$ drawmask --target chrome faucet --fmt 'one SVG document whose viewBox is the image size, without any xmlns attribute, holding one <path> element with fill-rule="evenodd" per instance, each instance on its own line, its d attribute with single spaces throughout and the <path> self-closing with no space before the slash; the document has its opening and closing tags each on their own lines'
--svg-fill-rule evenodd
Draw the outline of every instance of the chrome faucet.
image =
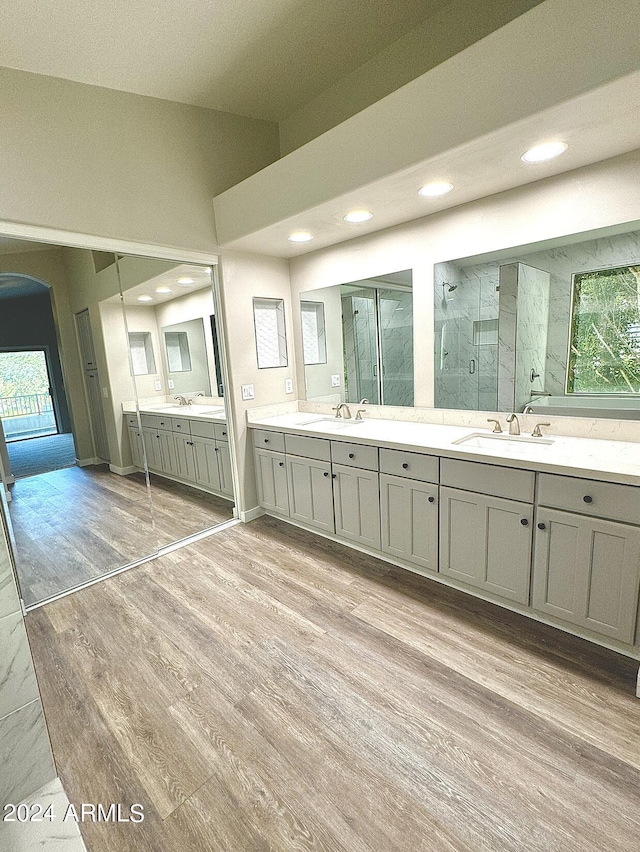
<svg viewBox="0 0 640 852">
<path fill-rule="evenodd" d="M 541 428 L 542 426 L 546 427 L 551 425 L 548 423 L 539 423 L 534 426 L 534 428 L 531 433 L 532 437 L 542 437 Z"/>
<path fill-rule="evenodd" d="M 366 413 L 366 409 L 358 409 L 355 416 L 355 420 L 358 421 L 362 421 L 363 419 L 362 415 Z"/>
<path fill-rule="evenodd" d="M 195 395 L 195 397 L 203 397 L 206 395 L 202 392 L 197 392 Z"/>
<path fill-rule="evenodd" d="M 351 413 L 349 408 L 347 404 L 343 402 L 338 404 L 338 406 L 333 408 L 332 410 L 336 411 L 336 418 L 351 419 Z"/>
<path fill-rule="evenodd" d="M 365 404 L 369 404 L 369 400 L 365 398 L 361 399 L 359 404 L 361 405 Z"/>
<path fill-rule="evenodd" d="M 493 430 L 491 430 L 495 433 L 501 433 L 502 431 L 501 425 L 499 420 L 495 419 L 487 419 L 487 422 L 495 424 Z"/>
<path fill-rule="evenodd" d="M 180 406 L 185 406 L 189 404 L 186 399 L 183 395 L 178 395 L 173 398 L 177 400 L 178 400 Z"/>
<path fill-rule="evenodd" d="M 506 417 L 506 422 L 509 423 L 509 435 L 517 436 L 520 435 L 520 431 L 519 422 L 515 412 Z"/>
<path fill-rule="evenodd" d="M 524 407 L 523 412 L 523 414 L 528 414 L 533 413 L 533 407 L 529 404 L 528 404 Z"/>
</svg>

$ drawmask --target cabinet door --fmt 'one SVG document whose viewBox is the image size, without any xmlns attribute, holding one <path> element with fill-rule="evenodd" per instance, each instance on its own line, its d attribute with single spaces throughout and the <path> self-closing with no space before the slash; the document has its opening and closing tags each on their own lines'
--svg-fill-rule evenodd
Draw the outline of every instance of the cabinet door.
<svg viewBox="0 0 640 852">
<path fill-rule="evenodd" d="M 183 479 L 193 482 L 196 482 L 196 472 L 194 443 L 190 435 L 182 434 L 173 434 L 176 462 L 176 475 Z"/>
<path fill-rule="evenodd" d="M 440 573 L 506 598 L 525 604 L 529 604 L 532 530 L 532 508 L 530 504 L 444 487 L 440 487 Z"/>
<path fill-rule="evenodd" d="M 143 427 L 142 430 L 142 438 L 146 455 L 148 468 L 153 471 L 162 471 L 162 464 L 160 452 L 159 435 L 156 429 Z"/>
<path fill-rule="evenodd" d="M 219 470 L 220 488 L 220 493 L 233 497 L 233 483 L 231 469 L 231 461 L 229 445 L 225 442 L 216 441 L 216 446 Z"/>
<path fill-rule="evenodd" d="M 387 474 L 380 474 L 381 547 L 383 551 L 398 558 L 431 571 L 438 571 L 438 486 L 436 485 Z"/>
<path fill-rule="evenodd" d="M 83 367 L 86 370 L 92 370 L 96 368 L 96 361 L 89 311 L 90 310 L 86 309 L 75 315 L 79 346 Z"/>
<path fill-rule="evenodd" d="M 194 447 L 195 459 L 195 476 L 196 482 L 204 487 L 219 492 L 221 491 L 221 485 L 218 461 L 218 454 L 216 451 L 216 442 L 212 439 L 200 438 L 192 437 Z"/>
<path fill-rule="evenodd" d="M 289 504 L 287 474 L 284 453 L 278 453 L 257 449 L 254 452 L 258 497 L 259 504 L 266 509 L 289 516 Z"/>
<path fill-rule="evenodd" d="M 627 643 L 633 643 L 635 630 L 640 572 L 640 528 L 549 509 L 538 509 L 535 549 L 533 594 L 533 607 L 538 610 Z"/>
<path fill-rule="evenodd" d="M 142 468 L 143 466 L 143 453 L 141 435 L 140 430 L 136 427 L 130 427 L 128 430 L 129 439 L 131 451 L 132 464 L 137 467 Z"/>
<path fill-rule="evenodd" d="M 167 431 L 158 431 L 157 436 L 160 452 L 161 470 L 165 473 L 176 476 L 179 475 L 178 470 L 178 465 L 176 451 L 176 446 L 174 440 L 174 433 Z"/>
<path fill-rule="evenodd" d="M 290 517 L 310 526 L 332 533 L 334 529 L 331 466 L 329 462 L 287 455 L 286 459 Z"/>
<path fill-rule="evenodd" d="M 337 535 L 375 549 L 380 549 L 380 523 L 379 476 L 377 472 L 338 464 L 333 464 L 333 493 L 335 516 L 335 531 Z"/>
</svg>

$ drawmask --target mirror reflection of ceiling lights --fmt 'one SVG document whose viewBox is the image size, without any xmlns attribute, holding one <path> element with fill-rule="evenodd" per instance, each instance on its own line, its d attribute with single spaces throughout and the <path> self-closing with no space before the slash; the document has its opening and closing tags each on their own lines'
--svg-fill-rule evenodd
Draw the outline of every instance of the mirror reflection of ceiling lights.
<svg viewBox="0 0 640 852">
<path fill-rule="evenodd" d="M 189 292 L 195 291 L 212 285 L 210 266 L 196 266 L 192 264 L 178 264 L 173 268 L 124 291 L 124 300 L 126 304 L 147 303 L 159 304 L 182 296 Z"/>
<path fill-rule="evenodd" d="M 520 158 L 525 164 L 532 165 L 546 162 L 564 153 L 568 147 L 566 142 L 558 140 L 551 140 L 534 145 L 525 151 Z M 442 180 L 436 180 L 425 184 L 417 191 L 420 196 L 426 198 L 439 198 L 451 192 L 455 187 L 452 183 Z M 365 208 L 359 208 L 348 212 L 343 216 L 343 220 L 350 224 L 357 224 L 369 221 L 373 218 L 373 213 Z M 289 242 L 303 244 L 310 241 L 315 237 L 308 231 L 293 231 L 288 238 Z"/>
</svg>

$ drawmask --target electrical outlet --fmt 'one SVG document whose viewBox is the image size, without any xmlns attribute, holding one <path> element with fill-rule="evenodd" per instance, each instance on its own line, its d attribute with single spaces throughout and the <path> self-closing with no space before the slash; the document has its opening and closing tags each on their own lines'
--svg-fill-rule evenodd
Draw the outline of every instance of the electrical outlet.
<svg viewBox="0 0 640 852">
<path fill-rule="evenodd" d="M 251 400 L 255 398 L 254 384 L 246 384 L 241 386 L 241 395 L 243 400 Z"/>
<path fill-rule="evenodd" d="M 331 387 L 340 387 L 341 382 L 340 381 L 340 375 L 338 374 L 333 374 L 335 375 L 331 375 Z"/>
<path fill-rule="evenodd" d="M 285 378 L 285 393 L 288 394 L 293 393 L 293 381 L 291 378 L 287 378 L 286 380 Z"/>
<path fill-rule="evenodd" d="M 106 400 L 108 397 L 108 388 L 106 387 L 102 387 L 102 395 Z"/>
<path fill-rule="evenodd" d="M 168 388 L 171 390 L 173 390 L 175 386 L 174 380 L 169 379 L 168 382 Z"/>
<path fill-rule="evenodd" d="M 161 391 L 162 385 L 161 386 L 161 381 L 157 380 L 155 381 L 154 382 L 154 387 L 155 391 Z"/>
</svg>

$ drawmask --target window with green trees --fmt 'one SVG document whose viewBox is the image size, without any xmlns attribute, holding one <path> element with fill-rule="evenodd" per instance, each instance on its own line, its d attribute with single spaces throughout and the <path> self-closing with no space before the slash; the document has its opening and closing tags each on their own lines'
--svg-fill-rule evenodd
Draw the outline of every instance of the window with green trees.
<svg viewBox="0 0 640 852">
<path fill-rule="evenodd" d="M 570 346 L 567 376 L 567 393 L 619 394 L 640 393 L 640 266 L 635 265 L 574 274 Z"/>
</svg>

